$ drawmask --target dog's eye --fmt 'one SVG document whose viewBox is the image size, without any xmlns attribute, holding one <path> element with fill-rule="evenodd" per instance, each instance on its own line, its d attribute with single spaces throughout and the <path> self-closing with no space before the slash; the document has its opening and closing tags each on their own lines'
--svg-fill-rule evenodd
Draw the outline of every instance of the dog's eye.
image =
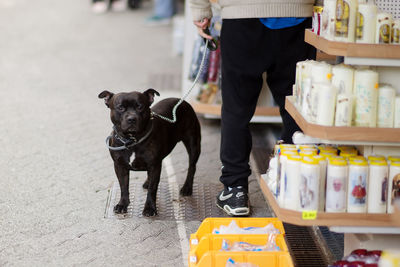
<svg viewBox="0 0 400 267">
<path fill-rule="evenodd" d="M 125 111 L 125 107 L 121 105 L 119 105 L 116 107 L 119 112 L 121 112 Z"/>
<path fill-rule="evenodd" d="M 138 103 L 137 108 L 139 111 L 143 109 L 145 107 L 143 105 L 139 104 Z"/>
</svg>

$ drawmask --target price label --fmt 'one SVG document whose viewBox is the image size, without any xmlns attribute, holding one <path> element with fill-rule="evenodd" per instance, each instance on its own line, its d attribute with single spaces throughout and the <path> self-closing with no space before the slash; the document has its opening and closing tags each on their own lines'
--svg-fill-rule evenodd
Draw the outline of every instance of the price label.
<svg viewBox="0 0 400 267">
<path fill-rule="evenodd" d="M 317 217 L 317 211 L 313 210 L 315 211 L 303 211 L 302 214 L 302 219 L 305 220 L 315 220 Z"/>
</svg>

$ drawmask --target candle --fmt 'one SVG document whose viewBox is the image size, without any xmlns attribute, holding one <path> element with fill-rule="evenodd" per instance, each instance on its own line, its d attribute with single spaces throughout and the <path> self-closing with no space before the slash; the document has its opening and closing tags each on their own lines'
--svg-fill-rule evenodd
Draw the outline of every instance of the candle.
<svg viewBox="0 0 400 267">
<path fill-rule="evenodd" d="M 296 210 L 298 209 L 299 190 L 300 184 L 300 166 L 302 158 L 301 156 L 289 155 L 287 158 L 286 168 L 287 166 L 286 177 L 286 192 L 284 195 L 283 207 L 287 209 Z"/>
<path fill-rule="evenodd" d="M 336 89 L 330 84 L 322 83 L 312 84 L 318 92 L 317 110 L 316 123 L 320 125 L 328 126 L 332 126 L 334 122 L 335 107 L 336 101 Z"/>
<path fill-rule="evenodd" d="M 353 94 L 354 69 L 348 65 L 340 64 L 332 67 L 332 85 L 337 88 L 338 92 L 338 94 Z"/>
<path fill-rule="evenodd" d="M 389 179 L 388 202 L 388 207 L 387 211 L 388 213 L 392 213 L 394 212 L 394 208 L 393 203 L 394 205 L 394 200 L 400 198 L 400 162 L 392 162 L 390 165 L 389 175 Z"/>
<path fill-rule="evenodd" d="M 395 101 L 395 106 L 394 123 L 394 128 L 400 128 L 400 96 L 396 96 Z"/>
<path fill-rule="evenodd" d="M 375 43 L 376 26 L 377 6 L 370 4 L 359 4 L 358 9 L 357 16 L 356 43 Z"/>
<path fill-rule="evenodd" d="M 392 128 L 393 128 L 394 119 L 395 99 L 395 90 L 392 86 L 388 85 L 383 85 L 379 87 L 378 93 L 378 97 L 377 120 L 377 127 Z"/>
<path fill-rule="evenodd" d="M 322 17 L 321 22 L 322 20 L 321 35 L 323 37 L 329 40 L 334 40 L 335 22 L 336 1 L 337 0 L 325 0 L 324 3 Z"/>
<path fill-rule="evenodd" d="M 318 93 L 319 87 L 314 84 L 321 83 L 329 83 L 331 82 L 332 74 L 332 66 L 324 62 L 315 62 L 315 63 L 311 65 L 311 77 L 312 83 L 310 95 L 311 97 L 311 113 L 310 122 L 316 122 L 317 113 L 318 111 L 318 97 L 319 91 Z"/>
<path fill-rule="evenodd" d="M 347 201 L 348 203 L 347 212 L 352 213 L 365 213 L 367 210 L 367 195 L 368 163 L 365 159 L 361 160 L 354 159 L 350 161 L 349 168 L 348 195 Z"/>
<path fill-rule="evenodd" d="M 375 43 L 382 43 L 389 44 L 391 40 L 391 35 L 392 15 L 389 13 L 378 13 L 376 19 L 376 26 Z"/>
<path fill-rule="evenodd" d="M 318 210 L 319 189 L 319 185 L 320 175 L 319 165 L 318 161 L 314 159 L 309 157 L 305 157 L 302 161 L 300 167 L 300 180 L 298 206 L 300 211 L 309 210 Z"/>
<path fill-rule="evenodd" d="M 367 209 L 368 213 L 386 213 L 387 205 L 387 201 L 388 195 L 387 197 L 388 181 L 388 167 L 386 161 L 370 161 L 369 171 L 368 194 L 367 205 Z"/>
<path fill-rule="evenodd" d="M 355 125 L 363 127 L 376 127 L 377 108 L 378 94 L 378 73 L 371 70 L 364 70 L 356 70 L 354 77 L 354 84 L 355 106 Z"/>
<path fill-rule="evenodd" d="M 335 126 L 346 126 L 348 127 L 352 125 L 353 100 L 353 96 L 348 94 L 339 94 L 337 97 L 336 107 L 335 118 Z"/>
<path fill-rule="evenodd" d="M 327 170 L 326 203 L 326 212 L 346 212 L 346 196 L 347 178 L 348 168 L 346 160 L 330 160 L 328 166 Z"/>
<path fill-rule="evenodd" d="M 336 6 L 335 29 L 335 35 L 334 39 L 337 41 L 350 42 L 354 42 L 355 40 L 356 17 L 356 13 L 358 4 L 357 0 L 337 0 Z"/>
<path fill-rule="evenodd" d="M 400 20 L 398 19 L 394 20 L 393 20 L 392 24 L 391 39 L 391 43 L 394 44 L 400 44 Z"/>
</svg>

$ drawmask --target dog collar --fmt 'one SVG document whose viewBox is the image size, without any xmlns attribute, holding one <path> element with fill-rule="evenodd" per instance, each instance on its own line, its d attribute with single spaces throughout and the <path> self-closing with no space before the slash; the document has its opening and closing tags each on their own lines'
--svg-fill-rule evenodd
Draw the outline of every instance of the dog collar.
<svg viewBox="0 0 400 267">
<path fill-rule="evenodd" d="M 125 138 L 120 135 L 117 130 L 115 126 L 113 126 L 114 135 L 110 135 L 106 139 L 106 144 L 109 149 L 113 151 L 116 151 L 125 150 L 133 147 L 144 141 L 151 133 L 153 128 L 153 123 L 151 118 L 150 122 L 150 126 L 148 126 L 148 130 L 144 136 L 138 140 L 133 136 L 128 137 L 130 138 Z M 116 139 L 124 145 L 117 147 L 111 147 L 109 143 L 110 139 L 114 136 L 115 140 Z"/>
</svg>

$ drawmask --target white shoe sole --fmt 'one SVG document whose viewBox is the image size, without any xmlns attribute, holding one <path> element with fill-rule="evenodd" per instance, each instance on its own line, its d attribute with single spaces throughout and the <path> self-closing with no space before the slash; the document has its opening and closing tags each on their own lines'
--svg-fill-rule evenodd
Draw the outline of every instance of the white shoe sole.
<svg viewBox="0 0 400 267">
<path fill-rule="evenodd" d="M 218 207 L 226 212 L 228 215 L 233 216 L 245 216 L 249 215 L 250 211 L 250 209 L 245 207 L 240 208 L 232 209 L 227 205 L 224 205 L 224 207 L 219 206 L 218 203 L 216 203 L 217 207 Z"/>
</svg>

